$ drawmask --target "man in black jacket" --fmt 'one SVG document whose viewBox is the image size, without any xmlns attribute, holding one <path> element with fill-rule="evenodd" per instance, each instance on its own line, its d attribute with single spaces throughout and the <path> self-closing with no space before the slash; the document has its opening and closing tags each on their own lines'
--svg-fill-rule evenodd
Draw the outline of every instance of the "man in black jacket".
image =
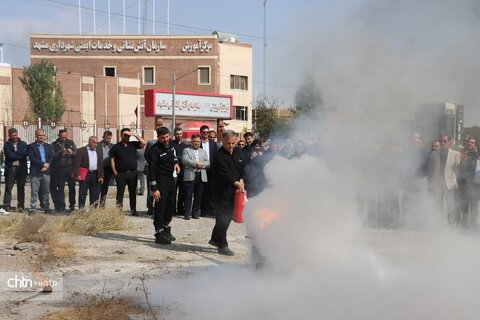
<svg viewBox="0 0 480 320">
<path fill-rule="evenodd" d="M 461 159 L 459 167 L 459 173 L 457 178 L 458 188 L 458 204 L 457 213 L 458 217 L 457 219 L 459 224 L 464 227 L 470 227 L 474 229 L 478 229 L 478 205 L 480 198 L 480 183 L 478 175 L 476 176 L 477 161 L 479 157 L 476 146 L 476 142 L 474 138 L 471 137 L 466 140 L 465 147 L 461 155 Z"/>
<path fill-rule="evenodd" d="M 106 198 L 108 193 L 108 189 L 111 181 L 113 177 L 113 174 L 111 168 L 109 155 L 110 151 L 114 144 L 111 142 L 113 134 L 111 131 L 107 130 L 103 132 L 102 141 L 97 144 L 97 153 L 101 153 L 103 157 L 103 162 L 102 167 L 103 165 L 104 178 L 100 188 L 100 206 L 105 207 Z"/>
<path fill-rule="evenodd" d="M 209 133 L 210 131 L 208 125 L 204 125 L 200 127 L 200 131 L 201 141 L 200 148 L 204 149 L 207 152 L 208 160 L 211 163 L 215 153 L 218 148 L 217 143 L 209 139 Z M 214 209 L 212 206 L 211 196 L 212 190 L 212 186 L 210 180 L 210 169 L 207 169 L 207 173 L 208 181 L 204 190 L 203 195 L 201 207 L 201 216 L 205 217 L 209 215 L 214 215 Z"/>
<path fill-rule="evenodd" d="M 188 146 L 182 141 L 183 135 L 183 131 L 181 127 L 174 128 L 174 139 L 171 143 L 175 150 L 178 161 L 180 168 L 180 172 L 177 177 L 176 182 L 176 194 L 178 194 L 178 199 L 176 207 L 176 215 L 183 215 L 184 207 L 183 209 L 184 199 L 183 183 L 184 177 L 184 166 L 182 162 L 182 158 L 183 152 Z"/>
<path fill-rule="evenodd" d="M 170 133 L 167 127 L 161 127 L 156 129 L 158 140 L 148 151 L 147 162 L 149 182 L 149 187 L 152 193 L 154 212 L 155 242 L 162 244 L 169 244 L 176 239 L 171 233 L 170 223 L 175 209 L 175 202 L 176 188 L 174 174 L 177 175 L 180 171 L 174 147 L 170 143 Z"/>
<path fill-rule="evenodd" d="M 18 131 L 14 128 L 10 128 L 8 131 L 9 139 L 5 143 L 4 147 L 5 163 L 5 191 L 3 205 L 5 210 L 10 211 L 11 209 L 12 191 L 14 183 L 17 183 L 18 210 L 24 210 L 25 187 L 27 172 L 27 144 L 18 137 Z"/>
<path fill-rule="evenodd" d="M 142 148 L 146 143 L 144 139 L 135 132 L 131 131 L 128 127 L 121 130 L 121 141 L 114 145 L 110 151 L 110 165 L 117 184 L 116 206 L 123 208 L 123 200 L 125 189 L 125 187 L 128 187 L 129 195 L 130 211 L 132 216 L 138 216 L 136 208 L 136 196 L 137 174 L 137 150 Z M 138 141 L 130 141 L 130 136 L 134 136 Z"/>
<path fill-rule="evenodd" d="M 237 142 L 237 137 L 235 132 L 231 130 L 227 130 L 222 133 L 222 147 L 215 153 L 211 167 L 212 187 L 212 197 L 216 215 L 216 222 L 209 243 L 218 248 L 218 253 L 224 255 L 233 256 L 234 252 L 229 249 L 226 234 L 233 215 L 234 201 L 234 193 L 237 188 L 241 193 L 245 192 L 245 186 L 244 182 L 246 175 L 244 168 L 246 163 L 246 159 L 241 149 L 235 147 Z"/>
<path fill-rule="evenodd" d="M 68 184 L 69 206 L 70 211 L 74 211 L 75 205 L 76 192 L 75 190 L 76 182 L 73 176 L 73 171 L 75 160 L 75 154 L 77 149 L 75 143 L 67 137 L 67 130 L 62 129 L 59 130 L 58 139 L 51 144 L 53 151 L 53 157 L 51 174 L 50 191 L 52 199 L 54 203 L 55 210 L 58 212 L 62 212 L 66 209 L 64 188 L 66 183 Z"/>
</svg>

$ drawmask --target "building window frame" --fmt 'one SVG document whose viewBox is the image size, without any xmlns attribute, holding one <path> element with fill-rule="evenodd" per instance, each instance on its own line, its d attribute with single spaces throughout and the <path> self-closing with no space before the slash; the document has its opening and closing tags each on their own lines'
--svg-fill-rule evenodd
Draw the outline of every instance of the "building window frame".
<svg viewBox="0 0 480 320">
<path fill-rule="evenodd" d="M 237 90 L 248 91 L 248 76 L 236 75 L 230 75 L 230 89 L 233 90 Z"/>
<path fill-rule="evenodd" d="M 244 121 L 248 121 L 248 106 L 239 106 L 235 105 L 234 108 L 234 119 L 237 120 Z"/>
<path fill-rule="evenodd" d="M 105 76 L 112 77 L 116 77 L 116 66 L 103 66 L 103 75 Z M 107 69 L 113 69 L 113 76 L 111 75 L 107 75 Z"/>
<path fill-rule="evenodd" d="M 156 73 L 155 66 L 144 66 L 142 67 L 143 75 L 142 81 L 144 85 L 155 85 L 155 75 Z M 146 80 L 145 73 L 146 69 L 152 69 L 152 82 L 147 82 Z"/>
<path fill-rule="evenodd" d="M 198 85 L 211 85 L 211 67 L 209 66 L 198 66 L 197 69 L 197 81 Z M 202 77 L 202 71 L 204 70 L 208 70 L 208 82 L 202 82 L 201 75 Z"/>
</svg>

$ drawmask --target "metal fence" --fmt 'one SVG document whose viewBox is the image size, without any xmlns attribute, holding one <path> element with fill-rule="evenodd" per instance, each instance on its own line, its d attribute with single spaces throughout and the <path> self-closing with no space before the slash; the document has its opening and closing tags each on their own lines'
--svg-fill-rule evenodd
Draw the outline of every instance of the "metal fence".
<svg viewBox="0 0 480 320">
<path fill-rule="evenodd" d="M 41 127 L 45 132 L 47 142 L 50 143 L 57 139 L 59 130 L 66 129 L 68 133 L 68 138 L 74 141 L 77 147 L 87 145 L 89 136 L 97 136 L 100 140 L 105 130 L 103 127 L 98 127 L 93 124 L 83 124 L 82 127 L 74 126 L 58 126 L 52 127 L 48 125 L 42 125 Z M 35 131 L 38 127 L 38 124 L 25 126 L 20 123 L 15 123 L 12 125 L 7 125 L 0 123 L 0 146 L 3 149 L 4 142 L 8 140 L 8 129 L 13 128 L 17 129 L 19 138 L 28 144 L 35 141 Z M 115 143 L 117 140 L 117 132 L 122 129 L 114 128 L 108 128 L 113 134 L 112 142 Z M 136 132 L 140 134 L 142 132 Z"/>
</svg>

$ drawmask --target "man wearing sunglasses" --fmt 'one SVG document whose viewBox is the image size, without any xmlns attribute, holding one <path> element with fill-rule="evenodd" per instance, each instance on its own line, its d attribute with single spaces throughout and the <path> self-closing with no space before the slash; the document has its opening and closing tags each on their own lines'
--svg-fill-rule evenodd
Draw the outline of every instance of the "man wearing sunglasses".
<svg viewBox="0 0 480 320">
<path fill-rule="evenodd" d="M 214 155 L 217 150 L 217 143 L 209 139 L 209 133 L 210 131 L 208 125 L 202 125 L 200 129 L 201 142 L 200 147 L 206 151 L 208 158 L 207 160 L 211 163 Z M 205 217 L 206 216 L 214 216 L 214 211 L 213 207 L 211 203 L 211 189 L 212 187 L 210 181 L 210 169 L 206 169 L 207 173 L 207 179 L 208 181 L 204 189 L 201 207 L 201 216 Z"/>
<path fill-rule="evenodd" d="M 137 174 L 137 150 L 142 148 L 147 142 L 140 136 L 134 132 L 131 132 L 129 128 L 123 128 L 121 131 L 121 141 L 114 145 L 110 151 L 110 161 L 112 172 L 116 179 L 117 183 L 116 205 L 122 209 L 125 187 L 128 186 L 130 205 L 130 211 L 132 216 L 138 216 L 136 208 L 136 196 Z M 139 141 L 130 141 L 131 136 L 135 137 Z"/>
</svg>

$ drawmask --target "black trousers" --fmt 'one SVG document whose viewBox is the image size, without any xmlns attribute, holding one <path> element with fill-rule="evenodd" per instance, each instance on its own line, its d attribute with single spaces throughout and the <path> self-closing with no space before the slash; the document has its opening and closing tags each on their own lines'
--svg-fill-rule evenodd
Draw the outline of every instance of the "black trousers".
<svg viewBox="0 0 480 320">
<path fill-rule="evenodd" d="M 108 193 L 108 189 L 110 184 L 111 178 L 112 180 L 113 175 L 112 171 L 110 167 L 104 167 L 104 181 L 102 185 L 100 187 L 100 204 L 103 208 L 105 206 L 106 198 Z"/>
<path fill-rule="evenodd" d="M 176 182 L 176 191 L 175 189 L 176 195 L 176 213 L 179 215 L 183 214 L 184 210 L 184 197 L 185 199 L 183 184 L 184 184 L 183 177 L 184 179 L 183 169 L 177 177 Z"/>
<path fill-rule="evenodd" d="M 233 216 L 233 203 L 224 202 L 214 204 L 216 213 L 215 220 L 215 225 L 212 234 L 211 239 L 219 243 L 219 248 L 224 248 L 228 247 L 227 236 L 227 231 Z"/>
<path fill-rule="evenodd" d="M 160 191 L 160 200 L 157 202 L 153 201 L 154 216 L 153 223 L 156 231 L 158 231 L 169 226 L 169 222 L 170 223 L 175 210 L 175 191 L 176 187 L 175 180 L 174 179 L 167 181 L 160 181 L 158 186 Z"/>
<path fill-rule="evenodd" d="M 12 167 L 5 173 L 5 190 L 3 204 L 4 206 L 9 207 L 11 206 L 12 194 L 13 187 L 16 181 L 17 185 L 17 190 L 18 208 L 24 209 L 25 195 L 26 174 L 26 170 L 19 167 Z"/>
<path fill-rule="evenodd" d="M 201 208 L 201 216 L 213 215 L 215 214 L 215 210 L 212 201 L 211 180 L 211 176 L 209 170 L 207 170 L 207 175 L 208 181 L 204 186 L 202 201 Z"/>
<path fill-rule="evenodd" d="M 65 195 L 65 182 L 68 186 L 69 208 L 74 210 L 76 202 L 76 192 L 75 188 L 76 182 L 72 175 L 72 171 L 64 168 L 52 168 L 51 172 L 50 191 L 55 210 L 66 210 Z"/>
<path fill-rule="evenodd" d="M 98 179 L 97 171 L 92 172 L 88 171 L 84 181 L 80 181 L 79 192 L 79 208 L 84 208 L 86 202 L 87 194 L 89 194 L 89 198 L 90 206 L 98 204 L 99 195 L 100 191 L 100 185 Z"/>
<path fill-rule="evenodd" d="M 124 172 L 118 172 L 116 179 L 117 185 L 116 206 L 123 208 L 123 201 L 125 189 L 126 185 L 128 187 L 130 204 L 130 211 L 136 210 L 136 192 L 137 178 L 137 174 L 136 170 L 131 170 Z"/>
<path fill-rule="evenodd" d="M 203 193 L 205 183 L 201 181 L 201 172 L 197 172 L 193 181 L 183 181 L 184 199 L 184 206 L 183 215 L 186 217 L 194 216 L 197 217 L 200 215 L 200 211 Z M 192 205 L 192 194 L 194 199 L 193 202 L 193 208 Z"/>
</svg>

